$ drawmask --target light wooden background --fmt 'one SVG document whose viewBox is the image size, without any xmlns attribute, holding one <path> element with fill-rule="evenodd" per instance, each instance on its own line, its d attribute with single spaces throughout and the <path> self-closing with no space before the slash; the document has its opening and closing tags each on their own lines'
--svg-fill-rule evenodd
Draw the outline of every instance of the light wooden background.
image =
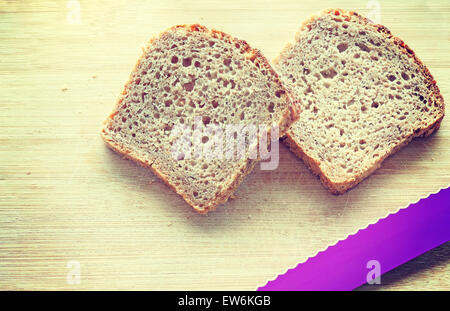
<svg viewBox="0 0 450 311">
<path fill-rule="evenodd" d="M 419 139 L 386 161 L 381 169 L 355 189 L 342 196 L 331 196 L 300 162 L 282 146 L 280 167 L 274 171 L 262 171 L 257 167 L 238 190 L 235 199 L 206 217 L 196 214 L 176 195 L 146 170 L 116 155 L 105 147 L 98 134 L 102 122 L 112 109 L 115 99 L 140 53 L 140 46 L 151 36 L 175 24 L 196 22 L 219 29 L 246 40 L 271 60 L 293 35 L 302 20 L 321 9 L 336 6 L 336 1 L 223 1 L 209 0 L 187 1 L 80 1 L 80 24 L 68 24 L 68 1 L 0 1 L 0 289 L 254 289 L 281 272 L 381 217 L 450 184 L 450 118 L 445 118 L 439 132 L 428 139 Z M 449 25 L 450 2 L 446 1 L 399 1 L 381 1 L 381 22 L 408 43 L 431 70 L 446 99 L 450 98 Z M 397 269 L 389 284 L 377 288 L 384 289 L 450 289 L 449 246 L 444 246 L 410 264 L 410 269 Z M 67 264 L 72 259 L 81 264 L 81 284 L 67 285 Z M 368 14 L 367 1 L 340 1 L 340 7 Z"/>
</svg>

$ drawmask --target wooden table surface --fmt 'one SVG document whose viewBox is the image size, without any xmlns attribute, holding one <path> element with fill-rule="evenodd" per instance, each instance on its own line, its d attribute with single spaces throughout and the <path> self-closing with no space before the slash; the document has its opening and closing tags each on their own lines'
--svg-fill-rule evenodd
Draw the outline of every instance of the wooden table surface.
<svg viewBox="0 0 450 311">
<path fill-rule="evenodd" d="M 332 196 L 294 155 L 280 146 L 280 165 L 275 171 L 262 171 L 257 167 L 236 192 L 236 198 L 207 216 L 198 215 L 147 170 L 123 159 L 105 147 L 98 133 L 104 119 L 111 111 L 116 98 L 141 52 L 140 48 L 150 37 L 175 24 L 198 22 L 246 40 L 271 60 L 292 37 L 303 19 L 319 10 L 337 5 L 335 1 L 239 1 L 200 0 L 196 1 L 0 1 L 0 289 L 254 289 L 280 273 L 380 218 L 450 184 L 450 118 L 445 118 L 438 133 L 427 139 L 418 139 L 386 161 L 380 170 L 353 190 L 341 196 Z M 373 3 L 380 3 L 380 21 L 410 45 L 434 75 L 445 98 L 450 98 L 449 23 L 450 1 L 348 1 L 342 0 L 339 6 L 366 14 L 373 14 Z M 394 271 L 390 283 L 377 289 L 450 289 L 449 246 L 445 245 Z M 69 278 L 78 263 L 80 268 L 80 282 Z"/>
</svg>

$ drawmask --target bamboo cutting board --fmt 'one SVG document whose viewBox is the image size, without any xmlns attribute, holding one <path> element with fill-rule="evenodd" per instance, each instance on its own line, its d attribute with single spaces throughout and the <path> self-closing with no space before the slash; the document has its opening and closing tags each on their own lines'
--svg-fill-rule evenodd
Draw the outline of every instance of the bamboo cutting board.
<svg viewBox="0 0 450 311">
<path fill-rule="evenodd" d="M 106 148 L 98 135 L 102 122 L 111 111 L 116 98 L 141 52 L 139 47 L 153 35 L 174 24 L 197 23 L 226 32 L 245 40 L 272 59 L 293 36 L 303 18 L 324 8 L 337 6 L 371 16 L 380 4 L 379 18 L 393 33 L 406 41 L 432 72 L 445 98 L 450 98 L 449 25 L 450 2 L 446 1 L 340 1 L 254 1 L 1 1 L 0 3 L 0 289 L 254 289 L 280 273 L 382 217 L 450 184 L 450 120 L 445 117 L 439 132 L 427 139 L 418 139 L 386 161 L 378 171 L 352 191 L 340 196 L 332 196 L 295 156 L 280 145 L 280 165 L 275 171 L 261 171 L 258 166 L 237 190 L 235 198 L 208 216 L 199 215 L 147 170 L 123 159 Z M 380 289 L 450 289 L 449 245 L 437 249 L 433 258 L 429 255 L 412 263 L 406 271 L 401 269 Z"/>
</svg>

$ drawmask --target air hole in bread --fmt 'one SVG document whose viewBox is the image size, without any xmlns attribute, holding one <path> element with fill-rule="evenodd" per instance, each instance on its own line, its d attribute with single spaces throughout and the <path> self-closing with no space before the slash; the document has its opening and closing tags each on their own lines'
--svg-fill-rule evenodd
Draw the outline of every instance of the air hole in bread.
<svg viewBox="0 0 450 311">
<path fill-rule="evenodd" d="M 363 43 L 356 43 L 354 44 L 362 50 L 362 51 L 366 52 L 370 52 L 370 48 L 368 46 Z"/>
<path fill-rule="evenodd" d="M 330 79 L 334 78 L 337 74 L 337 73 L 334 68 L 328 68 L 330 69 L 324 70 L 320 72 L 323 77 L 329 79 Z"/>
<path fill-rule="evenodd" d="M 343 52 L 346 50 L 347 50 L 348 46 L 348 43 L 341 43 L 337 45 L 337 48 L 341 54 Z"/>
<path fill-rule="evenodd" d="M 183 85 L 183 88 L 187 91 L 189 92 L 193 90 L 195 85 L 195 81 L 190 81 L 192 82 L 189 82 Z"/>
<path fill-rule="evenodd" d="M 275 93 L 276 97 L 280 98 L 285 92 L 284 90 L 277 90 Z"/>
<path fill-rule="evenodd" d="M 211 121 L 211 118 L 208 116 L 203 116 L 202 119 L 202 121 L 204 125 L 208 125 Z"/>
<path fill-rule="evenodd" d="M 389 75 L 387 76 L 388 80 L 392 82 L 396 80 L 396 79 L 395 75 Z"/>
<path fill-rule="evenodd" d="M 191 65 L 192 61 L 192 57 L 187 57 L 189 58 L 184 58 L 182 64 L 184 67 L 187 67 Z"/>
</svg>

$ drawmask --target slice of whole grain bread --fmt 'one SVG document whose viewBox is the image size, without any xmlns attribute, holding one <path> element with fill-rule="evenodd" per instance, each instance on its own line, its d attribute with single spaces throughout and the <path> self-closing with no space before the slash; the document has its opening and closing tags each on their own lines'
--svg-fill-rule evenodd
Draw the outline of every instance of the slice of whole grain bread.
<svg viewBox="0 0 450 311">
<path fill-rule="evenodd" d="M 280 136 L 285 134 L 289 126 L 297 117 L 296 107 L 275 72 L 258 50 L 253 49 L 244 41 L 239 40 L 219 31 L 211 30 L 199 25 L 181 25 L 170 28 L 149 42 L 131 74 L 112 113 L 108 118 L 102 131 L 102 137 L 112 149 L 150 169 L 178 193 L 198 212 L 205 213 L 226 201 L 260 158 L 250 157 L 250 148 L 243 154 L 234 158 L 197 156 L 175 146 L 181 140 L 187 140 L 188 146 L 219 143 L 207 134 L 184 136 L 199 119 L 202 126 L 213 125 L 223 130 L 227 125 L 264 126 L 270 134 L 274 125 L 278 127 Z M 246 135 L 248 146 L 259 146 L 259 136 Z"/>
<path fill-rule="evenodd" d="M 398 38 L 394 37 L 386 27 L 374 24 L 369 20 L 354 12 L 348 12 L 338 9 L 326 10 L 304 22 L 295 37 L 295 42 L 287 45 L 278 57 L 274 60 L 275 68 L 299 101 L 302 113 L 298 121 L 293 124 L 286 136 L 285 142 L 296 155 L 303 159 L 313 172 L 319 176 L 323 184 L 334 194 L 342 193 L 355 186 L 379 167 L 384 159 L 398 150 L 415 137 L 426 136 L 437 130 L 444 115 L 444 100 L 435 81 L 429 71 L 406 44 Z"/>
</svg>

